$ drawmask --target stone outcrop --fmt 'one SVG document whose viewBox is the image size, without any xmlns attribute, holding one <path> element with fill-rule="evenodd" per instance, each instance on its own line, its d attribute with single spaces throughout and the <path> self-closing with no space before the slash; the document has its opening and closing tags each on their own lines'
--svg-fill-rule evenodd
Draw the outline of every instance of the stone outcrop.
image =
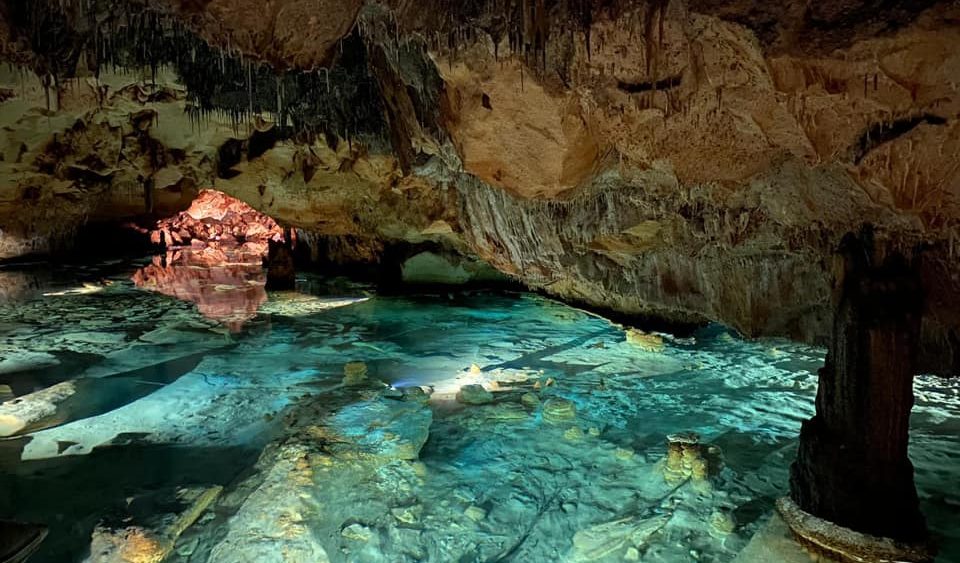
<svg viewBox="0 0 960 563">
<path fill-rule="evenodd" d="M 169 215 L 186 208 L 201 187 L 215 187 L 296 230 L 317 259 L 382 264 L 395 259 L 398 246 L 482 260 L 531 287 L 591 306 L 685 322 L 722 321 L 749 335 L 777 334 L 825 344 L 830 332 L 830 274 L 826 263 L 844 236 L 866 223 L 906 244 L 927 244 L 920 282 L 929 299 L 921 320 L 920 369 L 952 374 L 960 364 L 955 243 L 960 207 L 960 136 L 956 5 L 941 1 L 874 3 L 847 0 L 819 7 L 792 1 L 776 9 L 755 1 L 504 3 L 314 2 L 279 0 L 257 11 L 240 0 L 81 2 L 5 0 L 0 11 L 2 55 L 20 67 L 4 75 L 0 123 L 6 130 L 0 174 L 8 180 L 0 191 L 0 258 L 63 247 L 87 221 Z"/>
</svg>

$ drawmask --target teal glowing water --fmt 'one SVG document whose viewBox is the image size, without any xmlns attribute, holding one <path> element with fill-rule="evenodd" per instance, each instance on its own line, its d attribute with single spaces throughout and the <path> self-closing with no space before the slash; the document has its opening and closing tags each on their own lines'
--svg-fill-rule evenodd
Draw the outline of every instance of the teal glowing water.
<svg viewBox="0 0 960 563">
<path fill-rule="evenodd" d="M 0 380 L 19 395 L 66 380 L 77 380 L 76 393 L 55 416 L 0 444 L 0 516 L 48 524 L 52 532 L 34 561 L 80 561 L 88 556 L 93 529 L 100 520 L 122 518 L 132 510 L 130 500 L 189 485 L 225 485 L 226 492 L 207 516 L 180 537 L 169 561 L 316 561 L 322 551 L 332 561 L 622 561 L 745 561 L 751 539 L 764 528 L 775 499 L 785 493 L 800 422 L 811 415 L 823 350 L 784 341 L 744 341 L 720 327 L 709 327 L 684 340 L 664 335 L 664 349 L 653 352 L 626 341 L 624 330 L 606 320 L 535 295 L 480 292 L 373 298 L 364 287 L 307 277 L 299 294 L 274 294 L 239 331 L 201 314 L 193 304 L 135 288 L 121 270 L 104 286 L 102 272 L 90 270 L 85 287 L 69 275 L 22 283 L 0 306 Z M 926 377 L 918 379 L 911 449 L 924 510 L 949 562 L 960 553 L 960 492 L 956 488 L 960 427 L 960 383 Z M 710 483 L 668 482 L 663 471 L 667 434 L 695 431 L 712 450 Z M 305 458 L 302 481 L 287 501 L 292 473 L 259 456 L 268 443 L 281 443 L 292 426 L 314 430 L 326 449 Z M 520 400 L 525 395 L 573 401 L 576 417 L 552 422 Z M 425 404 L 384 400 L 376 379 L 397 388 L 430 387 L 434 396 Z M 465 384 L 481 384 L 496 391 L 491 405 L 463 406 L 453 396 Z M 353 389 L 340 386 L 346 362 L 365 362 L 368 383 Z M 362 456 L 339 449 L 351 440 L 364 450 Z M 276 534 L 268 526 L 290 517 L 295 521 Z M 733 532 L 717 522 L 718 514 L 735 522 Z M 302 409 L 304 403 L 329 406 L 328 411 Z"/>
</svg>

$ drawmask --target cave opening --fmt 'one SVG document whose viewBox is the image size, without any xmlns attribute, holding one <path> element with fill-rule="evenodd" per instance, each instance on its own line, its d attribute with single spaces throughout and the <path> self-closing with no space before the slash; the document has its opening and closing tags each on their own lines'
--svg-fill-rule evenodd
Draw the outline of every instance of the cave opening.
<svg viewBox="0 0 960 563">
<path fill-rule="evenodd" d="M 960 415 L 960 95 L 960 12 L 951 0 L 751 3 L 707 0 L 484 0 L 475 2 L 338 0 L 0 0 L 0 356 L 0 562 L 183 563 L 487 561 L 798 563 L 807 561 L 945 563 L 960 560 L 958 471 Z"/>
</svg>

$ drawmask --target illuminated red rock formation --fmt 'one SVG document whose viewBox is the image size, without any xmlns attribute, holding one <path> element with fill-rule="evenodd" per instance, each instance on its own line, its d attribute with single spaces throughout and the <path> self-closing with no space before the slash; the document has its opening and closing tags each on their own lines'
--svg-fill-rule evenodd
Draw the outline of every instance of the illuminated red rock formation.
<svg viewBox="0 0 960 563">
<path fill-rule="evenodd" d="M 156 228 L 150 233 L 152 243 L 170 246 L 188 245 L 195 243 L 231 248 L 241 246 L 248 253 L 266 254 L 268 241 L 279 241 L 284 239 L 282 228 L 270 217 L 255 210 L 245 203 L 218 191 L 212 190 L 202 190 L 188 209 L 172 217 L 158 221 Z"/>
</svg>

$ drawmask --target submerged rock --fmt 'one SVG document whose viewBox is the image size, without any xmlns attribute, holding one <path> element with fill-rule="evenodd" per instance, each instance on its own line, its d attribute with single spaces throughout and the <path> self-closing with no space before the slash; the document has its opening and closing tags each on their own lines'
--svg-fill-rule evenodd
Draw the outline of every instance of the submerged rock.
<svg viewBox="0 0 960 563">
<path fill-rule="evenodd" d="M 668 483 L 676 483 L 686 478 L 690 478 L 698 482 L 705 482 L 709 475 L 709 466 L 702 454 L 699 435 L 691 432 L 672 434 L 667 436 L 668 447 L 667 456 L 664 466 L 664 475 Z"/>
<path fill-rule="evenodd" d="M 401 387 L 402 399 L 408 401 L 414 401 L 424 403 L 430 400 L 431 390 L 419 386 Z"/>
<path fill-rule="evenodd" d="M 651 535 L 663 528 L 671 519 L 671 515 L 661 515 L 648 518 L 628 517 L 601 524 L 576 532 L 573 539 L 573 546 L 566 560 L 570 563 L 584 563 L 594 561 L 610 555 L 626 547 L 635 547 L 643 545 Z"/>
<path fill-rule="evenodd" d="M 420 521 L 421 516 L 423 512 L 423 505 L 415 505 L 413 506 L 395 508 L 391 509 L 391 513 L 398 522 L 411 525 L 416 524 Z"/>
<path fill-rule="evenodd" d="M 493 394 L 488 391 L 480 384 L 470 384 L 461 387 L 456 397 L 458 402 L 473 405 L 487 404 L 493 401 Z"/>
<path fill-rule="evenodd" d="M 431 410 L 425 401 L 398 401 L 380 397 L 348 404 L 328 418 L 322 430 L 334 441 L 327 447 L 336 456 L 346 458 L 368 458 L 382 461 L 397 460 L 415 460 L 428 437 L 433 417 Z"/>
<path fill-rule="evenodd" d="M 662 352 L 664 348 L 664 342 L 662 337 L 656 334 L 648 333 L 629 327 L 626 331 L 626 341 L 646 352 Z"/>
<path fill-rule="evenodd" d="M 521 397 L 521 401 L 522 405 L 528 409 L 533 410 L 540 406 L 541 402 L 540 397 L 535 393 L 530 392 L 524 393 Z"/>
<path fill-rule="evenodd" d="M 479 522 L 485 519 L 488 513 L 483 508 L 473 505 L 466 508 L 464 514 L 467 518 L 475 522 Z"/>
<path fill-rule="evenodd" d="M 329 563 L 327 552 L 305 522 L 312 509 L 309 501 L 313 475 L 309 458 L 311 451 L 303 445 L 286 445 L 273 452 L 259 463 L 266 468 L 261 482 L 227 523 L 225 535 L 211 552 L 208 563 Z"/>
<path fill-rule="evenodd" d="M 151 509 L 156 502 L 156 498 L 146 502 L 149 512 L 144 518 L 126 517 L 125 522 L 132 521 L 136 524 L 115 528 L 101 523 L 94 529 L 91 544 L 89 563 L 161 563 L 170 555 L 177 540 L 185 530 L 194 524 L 222 493 L 223 487 L 215 486 L 207 488 L 180 489 L 176 494 L 175 503 L 183 507 L 177 513 L 153 513 Z"/>
<path fill-rule="evenodd" d="M 367 365 L 363 362 L 350 362 L 344 365 L 344 376 L 342 381 L 344 385 L 351 386 L 366 384 L 368 371 Z"/>
<path fill-rule="evenodd" d="M 775 511 L 766 523 L 761 526 L 748 543 L 737 555 L 732 563 L 811 563 L 813 557 L 796 540 L 790 529 L 779 515 Z"/>
<path fill-rule="evenodd" d="M 360 542 L 366 542 L 371 540 L 373 536 L 373 531 L 368 527 L 358 523 L 354 523 L 344 527 L 341 531 L 341 536 L 349 540 Z"/>
<path fill-rule="evenodd" d="M 0 404 L 0 437 L 12 436 L 32 425 L 55 415 L 59 404 L 75 394 L 76 390 L 73 381 L 66 381 L 36 392 L 28 394 Z"/>
<path fill-rule="evenodd" d="M 726 510 L 715 510 L 710 516 L 709 522 L 711 535 L 721 537 L 731 534 L 736 528 L 736 522 L 730 511 Z"/>
<path fill-rule="evenodd" d="M 576 408 L 574 403 L 570 400 L 558 397 L 552 397 L 543 403 L 542 411 L 543 419 L 549 422 L 562 422 L 571 420 L 576 417 Z"/>
<path fill-rule="evenodd" d="M 500 403 L 497 404 L 485 406 L 478 410 L 477 415 L 487 421 L 504 422 L 512 422 L 529 419 L 530 413 L 522 406 L 510 403 Z"/>
</svg>

